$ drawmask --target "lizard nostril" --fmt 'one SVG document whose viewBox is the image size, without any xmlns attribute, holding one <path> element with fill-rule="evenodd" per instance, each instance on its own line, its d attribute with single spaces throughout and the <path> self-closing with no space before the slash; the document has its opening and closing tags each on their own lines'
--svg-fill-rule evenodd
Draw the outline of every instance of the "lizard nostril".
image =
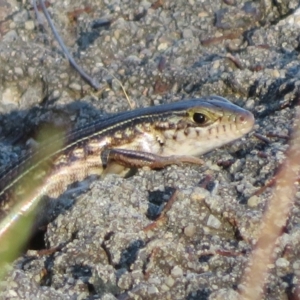
<svg viewBox="0 0 300 300">
<path fill-rule="evenodd" d="M 245 117 L 241 115 L 239 118 L 240 122 L 244 122 L 245 121 Z"/>
<path fill-rule="evenodd" d="M 237 126 L 241 129 L 239 130 L 243 130 L 243 132 L 248 132 L 253 128 L 255 121 L 254 117 L 252 113 L 248 111 L 241 112 L 237 120 Z"/>
<path fill-rule="evenodd" d="M 255 121 L 254 118 L 253 114 L 250 112 L 246 111 L 240 114 L 238 119 L 240 123 L 245 124 L 249 124 L 249 126 L 253 126 Z"/>
</svg>

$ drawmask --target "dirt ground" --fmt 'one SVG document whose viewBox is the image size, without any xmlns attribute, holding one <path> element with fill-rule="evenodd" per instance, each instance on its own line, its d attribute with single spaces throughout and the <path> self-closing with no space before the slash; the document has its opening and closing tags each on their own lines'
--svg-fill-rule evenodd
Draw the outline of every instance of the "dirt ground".
<svg viewBox="0 0 300 300">
<path fill-rule="evenodd" d="M 0 0 L 0 172 L 24 154 L 42 127 L 49 126 L 59 129 L 77 128 L 106 115 L 130 109 L 119 82 L 123 85 L 135 107 L 144 107 L 210 95 L 219 95 L 251 111 L 257 120 L 254 131 L 235 143 L 214 151 L 204 156 L 205 166 L 171 166 L 159 171 L 140 170 L 134 175 L 126 179 L 113 175 L 92 182 L 84 191 L 64 194 L 56 216 L 39 239 L 42 245 L 31 246 L 17 259 L 3 283 L 0 298 L 5 299 L 186 299 L 238 299 L 244 287 L 242 276 L 261 229 L 263 215 L 275 190 L 272 181 L 280 165 L 284 162 L 300 99 L 300 16 L 299 1 L 176 0 L 133 1 L 107 0 L 45 1 L 48 11 L 65 44 L 79 65 L 100 83 L 97 90 L 84 81 L 70 65 L 53 35 L 39 6 L 38 19 L 30 1 Z M 300 191 L 298 188 L 284 229 L 278 240 L 272 262 L 268 265 L 269 275 L 266 281 L 263 299 L 282 300 L 300 299 Z M 171 198 L 172 205 L 160 222 L 153 223 Z M 262 135 L 266 139 L 258 139 L 253 133 Z"/>
</svg>

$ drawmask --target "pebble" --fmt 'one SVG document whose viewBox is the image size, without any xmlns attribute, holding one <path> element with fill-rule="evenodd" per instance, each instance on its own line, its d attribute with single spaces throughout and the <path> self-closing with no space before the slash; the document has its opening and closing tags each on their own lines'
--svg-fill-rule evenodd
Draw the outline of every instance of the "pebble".
<svg viewBox="0 0 300 300">
<path fill-rule="evenodd" d="M 11 30 L 9 31 L 4 35 L 2 40 L 4 43 L 8 43 L 13 42 L 13 41 L 18 39 L 18 35 L 16 31 L 17 30 Z"/>
<path fill-rule="evenodd" d="M 207 226 L 215 229 L 221 229 L 219 228 L 223 225 L 222 224 L 218 218 L 217 218 L 213 215 L 209 215 L 207 222 Z"/>
<path fill-rule="evenodd" d="M 70 89 L 76 90 L 77 91 L 81 91 L 81 87 L 82 89 L 81 85 L 75 82 L 74 82 L 69 85 Z"/>
<path fill-rule="evenodd" d="M 175 266 L 171 271 L 171 275 L 174 277 L 182 277 L 183 275 L 183 271 L 179 266 Z"/>
<path fill-rule="evenodd" d="M 196 230 L 196 226 L 195 226 L 192 224 L 189 225 L 184 228 L 184 234 L 189 237 L 191 237 L 195 234 Z"/>
<path fill-rule="evenodd" d="M 165 284 L 169 287 L 171 287 L 175 284 L 175 280 L 170 276 L 168 276 L 165 280 Z"/>
<path fill-rule="evenodd" d="M 15 67 L 14 70 L 15 74 L 19 76 L 23 76 L 24 74 L 23 70 L 21 70 L 23 69 L 19 67 Z"/>
<path fill-rule="evenodd" d="M 247 204 L 248 206 L 253 208 L 258 206 L 258 205 L 260 202 L 260 198 L 258 196 L 254 195 L 252 196 L 248 199 Z"/>
<path fill-rule="evenodd" d="M 278 258 L 275 263 L 276 266 L 282 268 L 286 268 L 290 265 L 289 261 L 282 257 L 283 258 Z"/>
<path fill-rule="evenodd" d="M 25 29 L 29 31 L 33 30 L 35 28 L 35 24 L 33 20 L 28 20 L 30 21 L 26 21 L 25 24 Z"/>
<path fill-rule="evenodd" d="M 158 288 L 156 286 L 152 285 L 148 287 L 148 292 L 150 295 L 154 294 L 158 294 L 159 292 Z"/>
<path fill-rule="evenodd" d="M 189 39 L 194 37 L 193 35 L 193 31 L 190 29 L 184 29 L 182 33 L 184 39 Z"/>
<path fill-rule="evenodd" d="M 16 23 L 25 23 L 28 19 L 28 17 L 29 15 L 27 10 L 21 10 L 21 11 L 15 14 L 14 13 L 13 20 Z"/>
<path fill-rule="evenodd" d="M 20 94 L 17 88 L 12 86 L 7 88 L 3 91 L 2 98 L 2 99 L 1 103 L 7 105 L 13 105 L 17 107 L 18 100 L 20 99 Z"/>
</svg>

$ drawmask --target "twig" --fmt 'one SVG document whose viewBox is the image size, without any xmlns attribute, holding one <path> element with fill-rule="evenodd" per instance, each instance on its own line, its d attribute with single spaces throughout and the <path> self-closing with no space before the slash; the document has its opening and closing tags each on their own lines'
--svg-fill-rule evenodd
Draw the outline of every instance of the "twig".
<svg viewBox="0 0 300 300">
<path fill-rule="evenodd" d="M 43 0 L 39 0 L 40 2 L 41 7 L 49 25 L 55 37 L 63 51 L 65 55 L 68 59 L 72 67 L 80 74 L 83 79 L 89 83 L 92 87 L 96 89 L 100 89 L 100 85 L 98 81 L 87 74 L 84 71 L 75 61 L 74 59 L 71 55 L 64 43 L 57 31 L 53 22 L 48 12 Z M 109 72 L 106 68 L 102 67 L 105 71 L 115 79 L 120 85 L 129 105 L 131 109 L 135 109 L 135 105 L 134 102 L 132 102 L 127 94 L 123 85 L 118 78 Z M 32 0 L 33 5 L 37 18 L 39 24 L 42 24 L 42 22 L 37 8 L 36 1 L 37 0 Z"/>
<path fill-rule="evenodd" d="M 42 25 L 43 24 L 40 14 L 38 10 L 37 5 L 35 0 L 32 0 L 32 4 L 35 12 L 37 21 L 39 25 Z"/>
<path fill-rule="evenodd" d="M 100 89 L 100 85 L 99 82 L 95 79 L 91 77 L 82 70 L 81 68 L 75 61 L 69 52 L 63 41 L 57 31 L 47 10 L 43 0 L 39 0 L 40 4 L 44 14 L 51 29 L 55 37 L 63 51 L 70 63 L 81 76 L 84 80 L 88 82 L 90 85 L 96 89 Z M 35 0 L 32 1 L 35 2 Z"/>
<path fill-rule="evenodd" d="M 276 186 L 274 187 L 273 194 L 267 209 L 264 215 L 260 232 L 255 248 L 250 259 L 242 280 L 242 290 L 240 295 L 242 300 L 251 300 L 262 299 L 265 287 L 265 284 L 268 274 L 269 265 L 274 262 L 274 251 L 276 243 L 282 232 L 287 220 L 290 208 L 292 205 L 296 190 L 296 186 L 295 182 L 297 181 L 300 162 L 300 151 L 299 147 L 300 141 L 300 121 L 299 123 L 300 112 L 299 111 L 295 118 L 295 127 L 287 154 L 287 158 L 276 177 Z"/>
</svg>

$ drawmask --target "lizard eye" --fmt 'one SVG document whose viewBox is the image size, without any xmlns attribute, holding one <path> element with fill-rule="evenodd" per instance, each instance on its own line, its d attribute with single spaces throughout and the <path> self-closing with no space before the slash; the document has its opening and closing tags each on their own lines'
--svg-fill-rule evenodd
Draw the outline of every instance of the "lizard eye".
<svg viewBox="0 0 300 300">
<path fill-rule="evenodd" d="M 193 116 L 193 121 L 198 124 L 201 125 L 205 124 L 207 121 L 207 116 L 201 113 L 194 113 Z"/>
</svg>

